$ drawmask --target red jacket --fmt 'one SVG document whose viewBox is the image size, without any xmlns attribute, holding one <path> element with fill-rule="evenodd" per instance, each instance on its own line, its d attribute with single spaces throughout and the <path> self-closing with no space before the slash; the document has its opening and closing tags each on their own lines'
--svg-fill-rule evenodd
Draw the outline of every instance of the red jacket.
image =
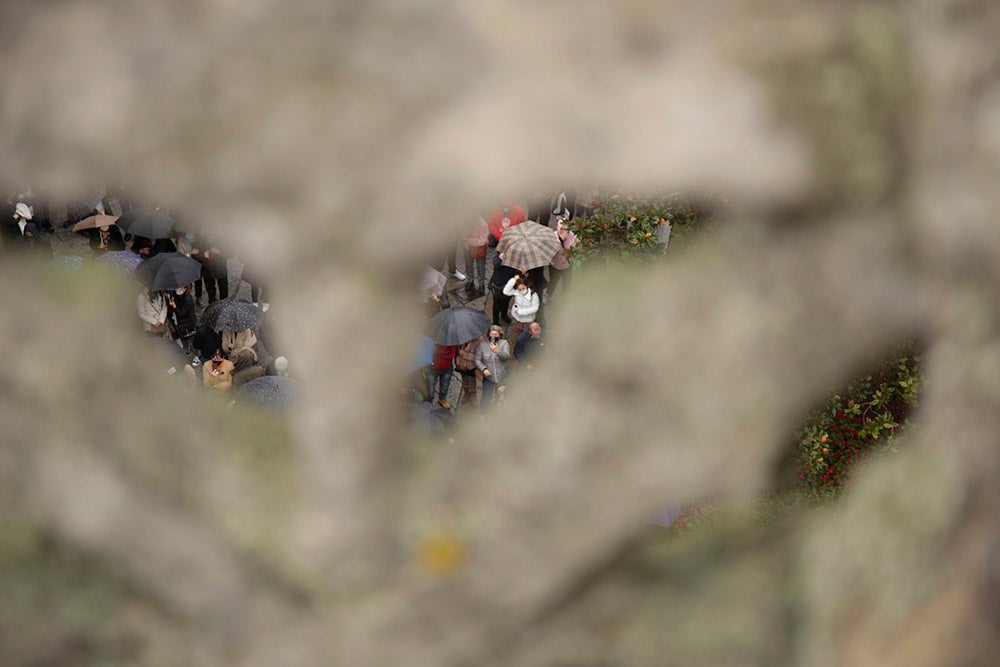
<svg viewBox="0 0 1000 667">
<path fill-rule="evenodd" d="M 516 225 L 526 221 L 526 217 L 522 208 L 516 205 L 510 205 L 508 213 L 504 213 L 501 206 L 494 208 L 487 221 L 490 233 L 498 240 L 502 235 L 504 230 L 510 226 Z M 507 224 L 503 224 L 506 218 Z"/>
<path fill-rule="evenodd" d="M 445 370 L 451 367 L 458 353 L 458 346 L 446 346 L 436 345 L 433 352 L 433 358 L 432 365 L 435 370 Z"/>
</svg>

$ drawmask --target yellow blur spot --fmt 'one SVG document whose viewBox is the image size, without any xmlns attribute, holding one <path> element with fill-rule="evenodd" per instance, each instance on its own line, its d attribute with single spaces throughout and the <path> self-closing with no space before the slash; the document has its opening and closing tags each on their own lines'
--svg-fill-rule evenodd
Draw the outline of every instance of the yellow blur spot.
<svg viewBox="0 0 1000 667">
<path fill-rule="evenodd" d="M 419 546 L 418 557 L 421 564 L 432 573 L 439 575 L 448 575 L 457 572 L 463 565 L 466 559 L 466 550 L 463 544 L 453 535 L 446 533 L 438 533 L 425 538 Z"/>
</svg>

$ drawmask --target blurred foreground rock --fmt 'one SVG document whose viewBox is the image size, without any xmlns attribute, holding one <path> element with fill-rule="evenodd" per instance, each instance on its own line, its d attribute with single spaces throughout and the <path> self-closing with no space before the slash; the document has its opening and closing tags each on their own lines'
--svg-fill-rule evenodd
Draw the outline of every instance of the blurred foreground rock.
<svg viewBox="0 0 1000 667">
<path fill-rule="evenodd" d="M 1000 225 L 1000 79 L 995 45 L 1000 7 L 987 0 L 885 2 L 447 2 L 179 2 L 162 4 L 109 2 L 9 3 L 0 104 L 0 179 L 58 193 L 83 189 L 96 176 L 157 201 L 178 203 L 271 270 L 286 311 L 281 337 L 298 353 L 309 398 L 286 424 L 188 392 L 133 335 L 133 295 L 111 277 L 83 274 L 71 280 L 4 259 L 0 381 L 0 585 L 0 664 L 285 665 L 987 665 L 999 653 L 1000 537 L 996 528 L 1000 402 Z M 654 268 L 581 276 L 573 296 L 553 309 L 548 366 L 522 383 L 504 415 L 465 425 L 454 446 L 417 447 L 391 397 L 410 351 L 398 341 L 420 321 L 408 287 L 423 260 L 463 221 L 499 199 L 573 180 L 726 192 L 735 205 L 730 230 L 683 259 Z M 744 523 L 681 542 L 650 535 L 644 521 L 665 505 L 703 496 L 747 498 L 767 488 L 783 437 L 828 387 L 915 330 L 929 338 L 929 390 L 906 454 L 871 470 L 837 508 L 766 533 Z M 427 549 L 450 553 L 446 568 L 428 566 Z"/>
</svg>

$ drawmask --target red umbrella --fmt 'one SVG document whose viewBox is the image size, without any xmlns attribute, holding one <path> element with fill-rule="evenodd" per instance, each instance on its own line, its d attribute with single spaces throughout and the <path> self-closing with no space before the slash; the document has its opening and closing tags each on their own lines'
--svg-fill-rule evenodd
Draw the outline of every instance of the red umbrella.
<svg viewBox="0 0 1000 667">
<path fill-rule="evenodd" d="M 488 219 L 488 224 L 490 232 L 496 239 L 500 239 L 506 229 L 526 221 L 526 216 L 523 210 L 519 206 L 513 205 L 502 205 L 496 207 L 491 213 Z"/>
</svg>

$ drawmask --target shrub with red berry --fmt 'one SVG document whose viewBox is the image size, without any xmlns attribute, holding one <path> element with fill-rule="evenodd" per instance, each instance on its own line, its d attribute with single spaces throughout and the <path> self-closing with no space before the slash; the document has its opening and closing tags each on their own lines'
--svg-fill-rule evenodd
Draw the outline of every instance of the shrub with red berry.
<svg viewBox="0 0 1000 667">
<path fill-rule="evenodd" d="M 819 497 L 834 496 L 851 483 L 858 470 L 858 464 L 874 454 L 896 452 L 901 433 L 909 426 L 909 415 L 918 404 L 919 391 L 922 381 L 919 374 L 920 356 L 916 353 L 915 344 L 910 343 L 875 372 L 853 380 L 797 432 L 795 439 L 798 457 L 797 479 L 801 490 Z"/>
</svg>

